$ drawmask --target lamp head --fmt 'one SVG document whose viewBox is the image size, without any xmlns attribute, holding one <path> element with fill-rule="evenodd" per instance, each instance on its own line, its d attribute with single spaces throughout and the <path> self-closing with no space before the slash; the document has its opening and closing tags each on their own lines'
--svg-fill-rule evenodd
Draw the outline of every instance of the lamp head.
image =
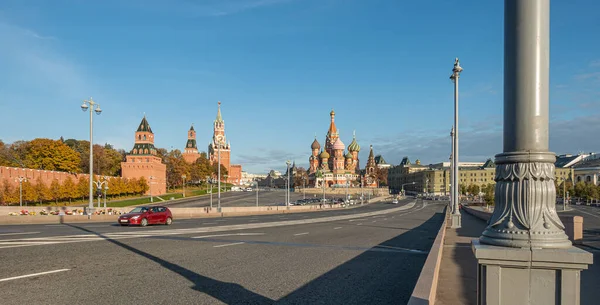
<svg viewBox="0 0 600 305">
<path fill-rule="evenodd" d="M 87 106 L 86 102 L 85 100 L 81 106 L 82 111 L 85 111 L 83 112 L 87 111 L 88 107 L 88 104 Z"/>
<path fill-rule="evenodd" d="M 98 105 L 95 110 L 96 114 L 99 115 L 100 115 L 102 111 L 99 105 Z"/>
</svg>

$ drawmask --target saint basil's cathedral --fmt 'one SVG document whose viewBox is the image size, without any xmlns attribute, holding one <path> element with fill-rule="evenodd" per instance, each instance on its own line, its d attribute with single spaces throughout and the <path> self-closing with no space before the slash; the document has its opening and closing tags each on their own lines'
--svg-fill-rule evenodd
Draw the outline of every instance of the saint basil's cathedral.
<svg viewBox="0 0 600 305">
<path fill-rule="evenodd" d="M 312 153 L 309 159 L 309 169 L 308 173 L 309 185 L 316 187 L 322 187 L 324 185 L 328 187 L 335 186 L 361 186 L 361 182 L 364 187 L 377 187 L 375 176 L 375 164 L 373 154 L 372 145 L 366 170 L 365 168 L 364 175 L 361 174 L 358 155 L 360 151 L 360 147 L 356 140 L 356 136 L 353 134 L 353 139 L 348 148 L 347 153 L 344 154 L 346 147 L 339 137 L 339 133 L 335 124 L 335 113 L 333 110 L 329 113 L 331 119 L 329 129 L 326 136 L 323 151 L 321 147 L 315 136 L 315 138 L 311 146 Z"/>
</svg>

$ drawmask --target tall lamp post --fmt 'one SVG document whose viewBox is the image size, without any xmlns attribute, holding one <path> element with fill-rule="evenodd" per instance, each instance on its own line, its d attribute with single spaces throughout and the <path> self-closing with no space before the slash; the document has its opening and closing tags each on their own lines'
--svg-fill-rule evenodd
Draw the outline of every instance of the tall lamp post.
<svg viewBox="0 0 600 305">
<path fill-rule="evenodd" d="M 20 205 L 22 208 L 22 183 L 27 181 L 27 178 L 25 177 L 19 177 L 14 180 L 19 182 L 19 188 L 20 186 L 19 193 L 19 199 Z"/>
<path fill-rule="evenodd" d="M 156 177 L 152 176 L 147 177 L 149 178 L 149 184 L 150 198 L 150 202 L 153 203 L 152 186 L 152 180 Z"/>
<path fill-rule="evenodd" d="M 287 168 L 287 172 L 286 179 L 287 183 L 286 196 L 286 205 L 287 209 L 289 209 L 290 199 L 290 172 L 289 168 L 291 163 L 288 159 L 286 162 Z"/>
<path fill-rule="evenodd" d="M 183 180 L 183 198 L 185 198 L 185 188 L 186 176 L 185 174 L 181 176 Z"/>
<path fill-rule="evenodd" d="M 91 217 L 91 212 L 93 208 L 93 113 L 94 111 L 98 115 L 100 115 L 102 111 L 99 104 L 93 101 L 92 97 L 88 100 L 84 100 L 81 106 L 82 111 L 86 112 L 89 107 L 90 119 L 90 138 L 89 161 L 89 202 L 88 207 L 89 211 L 87 213 L 89 220 Z"/>
<path fill-rule="evenodd" d="M 100 199 L 100 198 L 102 194 L 103 185 L 105 189 L 104 195 L 106 195 L 106 191 L 108 188 L 108 182 L 105 178 L 104 181 L 93 181 L 94 185 L 95 185 L 97 190 L 99 194 L 98 197 L 98 208 L 99 210 L 101 206 L 99 205 L 101 204 Z M 104 206 L 106 209 L 106 199 L 105 202 L 105 206 Z"/>
<path fill-rule="evenodd" d="M 452 213 L 452 219 L 451 228 L 461 228 L 461 215 L 459 209 L 459 200 L 458 198 L 459 186 L 457 182 L 458 178 L 458 162 L 459 158 L 458 149 L 458 87 L 460 74 L 463 70 L 459 63 L 459 59 L 456 57 L 450 78 L 454 84 L 454 120 L 453 153 L 453 178 L 454 182 L 452 186 L 453 190 L 452 194 L 454 207 Z"/>
<path fill-rule="evenodd" d="M 411 183 L 406 183 L 401 185 L 401 193 L 404 195 L 402 196 L 406 196 L 404 194 L 404 186 L 407 185 L 413 185 L 417 182 L 409 182 Z"/>
<path fill-rule="evenodd" d="M 255 178 L 256 186 L 256 207 L 260 206 L 259 205 L 259 185 L 258 178 Z"/>
<path fill-rule="evenodd" d="M 218 152 L 218 197 L 217 199 L 218 203 L 217 212 L 221 213 L 221 172 L 220 167 L 221 163 L 220 156 L 220 149 L 221 145 L 220 140 L 218 144 L 217 142 Z M 212 197 L 212 193 L 211 191 L 211 195 Z"/>
</svg>

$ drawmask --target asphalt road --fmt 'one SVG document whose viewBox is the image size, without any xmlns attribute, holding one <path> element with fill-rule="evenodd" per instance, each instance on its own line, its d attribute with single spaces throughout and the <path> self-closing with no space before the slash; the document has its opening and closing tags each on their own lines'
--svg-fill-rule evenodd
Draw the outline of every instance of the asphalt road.
<svg viewBox="0 0 600 305">
<path fill-rule="evenodd" d="M 224 207 L 256 206 L 256 191 L 252 192 L 227 192 L 221 193 L 221 205 Z M 165 205 L 173 207 L 203 207 L 210 206 L 210 196 L 203 196 L 186 199 L 171 201 L 157 202 L 158 205 Z M 271 206 L 285 203 L 286 190 L 272 190 L 270 191 L 259 191 L 259 205 L 264 206 Z M 293 202 L 304 197 L 302 192 L 290 192 L 290 201 Z M 213 192 L 213 206 L 217 207 L 217 194 Z M 310 198 L 311 194 L 307 194 L 305 198 Z M 326 198 L 332 198 L 332 195 L 326 195 Z M 344 197 L 338 195 L 335 197 Z M 322 198 L 322 196 L 318 196 L 318 198 Z"/>
<path fill-rule="evenodd" d="M 594 254 L 594 264 L 590 266 L 588 270 L 584 270 L 581 274 L 581 304 L 597 304 L 600 297 L 600 290 L 597 288 L 600 287 L 600 208 L 596 207 L 580 205 L 571 205 L 572 211 L 561 212 L 564 206 L 557 204 L 557 209 L 560 215 L 577 215 L 583 217 L 583 245 L 581 248 Z"/>
<path fill-rule="evenodd" d="M 358 208 L 334 211 L 210 219 L 193 219 L 176 221 L 173 226 L 122 227 L 109 224 L 0 226 L 0 299 L 3 304 L 122 304 L 126 303 L 177 304 L 405 304 L 408 300 L 442 220 L 444 204 L 412 203 L 406 200 L 397 205 L 381 203 Z M 50 272 L 33 276 L 27 275 Z"/>
</svg>

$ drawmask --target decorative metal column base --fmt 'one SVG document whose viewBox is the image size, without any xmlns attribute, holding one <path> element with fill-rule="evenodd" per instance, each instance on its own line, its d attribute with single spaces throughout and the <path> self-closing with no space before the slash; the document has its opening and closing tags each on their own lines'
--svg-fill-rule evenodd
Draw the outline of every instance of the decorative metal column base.
<svg viewBox="0 0 600 305">
<path fill-rule="evenodd" d="M 550 152 L 510 152 L 496 155 L 496 164 L 495 209 L 487 227 L 480 238 L 482 244 L 519 248 L 571 248 L 571 243 L 564 231 L 565 227 L 560 220 L 556 212 L 555 167 L 555 155 Z"/>
<path fill-rule="evenodd" d="M 547 304 L 565 304 L 580 305 L 580 291 L 581 271 L 587 269 L 589 265 L 593 263 L 593 255 L 576 247 L 571 247 L 567 249 L 526 249 L 501 247 L 482 244 L 476 238 L 472 242 L 472 249 L 478 262 L 477 276 L 478 280 L 477 295 L 477 305 Z"/>
<path fill-rule="evenodd" d="M 461 222 L 462 224 L 461 215 L 460 213 L 455 213 L 457 214 L 452 213 L 451 216 L 451 228 L 461 228 Z"/>
</svg>

